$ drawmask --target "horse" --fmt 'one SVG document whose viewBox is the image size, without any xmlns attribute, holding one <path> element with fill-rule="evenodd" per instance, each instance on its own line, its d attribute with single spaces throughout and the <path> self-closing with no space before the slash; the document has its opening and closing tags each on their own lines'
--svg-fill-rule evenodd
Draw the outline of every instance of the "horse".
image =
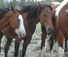
<svg viewBox="0 0 68 57">
<path fill-rule="evenodd" d="M 3 29 L 8 26 L 12 29 L 10 30 L 13 30 L 15 35 L 20 39 L 24 37 L 25 37 L 26 33 L 25 29 L 22 15 L 16 10 L 12 7 L 11 6 L 12 10 L 11 10 L 8 8 L 1 8 L 0 11 L 0 30 Z M 0 41 L 1 43 L 1 39 Z M 1 15 L 1 13 L 2 13 L 2 14 Z M 8 29 L 8 31 L 9 31 L 9 30 Z M 1 37 L 1 36 L 0 35 L 0 37 Z"/>
<path fill-rule="evenodd" d="M 1 8 L 0 11 L 0 30 L 1 30 L 7 26 L 9 25 L 14 31 L 15 29 L 15 32 L 18 36 L 20 38 L 24 37 L 26 34 L 24 26 L 23 18 L 22 15 L 11 6 L 12 10 L 11 10 L 8 8 Z"/>
<path fill-rule="evenodd" d="M 40 3 L 38 4 L 40 5 L 29 5 L 21 8 L 20 10 L 22 14 L 24 20 L 24 24 L 26 31 L 26 36 L 24 38 L 20 39 L 16 36 L 12 34 L 14 31 L 13 32 L 9 26 L 5 28 L 2 30 L 1 29 L 0 36 L 1 34 L 0 40 L 2 38 L 3 34 L 6 35 L 8 42 L 7 40 L 5 51 L 5 57 L 7 57 L 7 55 L 8 49 L 12 41 L 13 38 L 15 38 L 15 49 L 14 56 L 17 57 L 18 55 L 19 48 L 20 42 L 22 39 L 24 40 L 22 52 L 22 57 L 24 57 L 26 52 L 27 47 L 30 42 L 32 38 L 32 36 L 36 28 L 36 25 L 39 21 L 44 27 L 48 28 L 46 30 L 47 32 L 46 33 L 50 35 L 54 29 L 53 30 L 52 20 L 51 16 L 52 18 L 52 7 L 48 5 L 44 5 Z M 9 41 L 10 43 L 8 43 Z M 9 30 L 9 31 L 8 32 L 8 30 Z"/>
<path fill-rule="evenodd" d="M 46 29 L 44 26 L 41 26 L 42 34 L 41 35 L 42 42 L 41 42 L 41 57 L 43 57 L 43 52 L 46 46 L 45 45 L 47 44 L 45 42 L 46 41 L 46 36 L 47 36 Z M 48 4 L 49 5 L 52 7 L 52 23 L 53 23 L 53 26 L 55 28 L 55 26 L 56 25 L 55 22 L 57 21 L 54 19 L 55 18 L 54 15 L 55 15 L 55 8 L 58 7 L 61 4 L 59 2 L 52 2 Z M 50 56 L 52 55 L 52 51 Z M 52 40 L 49 38 L 49 40 Z M 50 47 L 50 49 L 53 49 Z M 53 33 L 51 35 L 52 35 Z M 52 46 L 52 45 L 51 45 Z"/>
<path fill-rule="evenodd" d="M 63 39 L 68 36 L 68 31 L 67 33 L 68 29 L 68 26 L 67 28 L 68 24 L 68 18 L 67 20 L 68 13 L 68 9 L 67 4 L 68 6 L 68 0 L 65 0 L 61 3 L 60 4 L 57 8 L 54 9 L 55 13 L 54 11 L 54 19 L 53 17 L 54 21 L 53 22 L 55 25 L 53 33 L 51 37 L 51 41 L 50 45 L 51 51 L 51 57 L 53 57 L 53 45 L 54 45 L 53 41 L 55 38 L 55 42 L 58 38 L 59 49 L 59 53 L 58 51 L 59 57 L 63 57 L 64 52 L 63 45 Z"/>
<path fill-rule="evenodd" d="M 58 2 L 52 2 L 48 4 L 55 10 L 57 7 L 58 6 L 62 3 Z M 67 43 L 68 37 L 66 35 L 65 40 L 65 52 L 67 52 Z"/>
</svg>

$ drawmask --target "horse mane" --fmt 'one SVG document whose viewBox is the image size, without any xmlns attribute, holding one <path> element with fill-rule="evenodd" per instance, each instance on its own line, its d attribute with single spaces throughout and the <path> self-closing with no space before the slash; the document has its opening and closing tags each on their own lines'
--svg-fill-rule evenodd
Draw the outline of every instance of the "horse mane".
<svg viewBox="0 0 68 57">
<path fill-rule="evenodd" d="M 27 18 L 30 19 L 37 17 L 37 12 L 39 5 L 33 4 L 35 5 L 30 5 L 22 7 L 21 12 L 23 13 L 29 11 Z"/>
<path fill-rule="evenodd" d="M 22 6 L 21 11 L 22 14 L 28 11 L 29 11 L 29 10 L 31 6 L 32 5 L 27 5 L 29 6 Z"/>
<path fill-rule="evenodd" d="M 38 17 L 39 13 L 40 15 L 41 10 L 46 9 L 44 8 L 49 7 L 52 11 L 52 7 L 48 5 L 42 4 L 45 6 L 43 8 L 38 5 L 34 4 L 34 5 L 22 6 L 21 11 L 22 14 L 29 11 L 27 18 L 30 19 Z"/>
<path fill-rule="evenodd" d="M 22 14 L 20 10 L 16 9 L 15 10 L 21 14 Z"/>
</svg>

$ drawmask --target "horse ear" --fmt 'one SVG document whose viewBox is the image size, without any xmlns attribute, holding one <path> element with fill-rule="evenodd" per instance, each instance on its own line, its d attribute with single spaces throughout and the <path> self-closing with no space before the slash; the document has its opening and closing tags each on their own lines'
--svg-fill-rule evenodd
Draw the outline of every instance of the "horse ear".
<svg viewBox="0 0 68 57">
<path fill-rule="evenodd" d="M 38 2 L 41 7 L 45 6 L 39 2 Z"/>
<path fill-rule="evenodd" d="M 12 11 L 15 13 L 15 8 L 14 10 L 13 6 L 11 6 Z"/>
<path fill-rule="evenodd" d="M 51 7 L 51 2 L 47 5 L 50 5 Z"/>
</svg>

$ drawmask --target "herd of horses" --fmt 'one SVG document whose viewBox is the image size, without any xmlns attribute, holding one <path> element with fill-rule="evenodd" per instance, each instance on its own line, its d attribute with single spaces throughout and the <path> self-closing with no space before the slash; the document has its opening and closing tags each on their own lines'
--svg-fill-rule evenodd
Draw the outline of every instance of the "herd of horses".
<svg viewBox="0 0 68 57">
<path fill-rule="evenodd" d="M 58 55 L 59 53 L 58 57 L 63 57 L 64 51 L 63 47 L 64 37 L 65 39 L 65 44 L 66 42 L 65 47 L 66 47 L 65 51 L 67 51 L 67 39 L 68 31 L 67 33 L 68 29 L 68 26 L 67 28 L 68 24 L 68 18 L 67 20 L 68 12 L 68 5 L 67 7 L 68 3 L 68 0 L 64 0 L 60 3 L 56 2 L 52 2 L 47 5 L 39 3 L 39 4 L 30 5 L 26 6 L 22 6 L 19 10 L 17 10 L 12 7 L 12 10 L 5 13 L 3 17 L 1 18 L 0 19 L 0 45 L 1 47 L 1 40 L 3 35 L 5 35 L 7 37 L 7 41 L 5 47 L 4 46 L 5 50 L 5 57 L 8 57 L 7 54 L 9 47 L 11 44 L 13 39 L 15 39 L 15 49 L 14 56 L 16 57 L 18 56 L 20 41 L 23 40 L 24 40 L 23 46 L 22 49 L 22 56 L 20 57 L 24 57 L 25 56 L 27 47 L 30 42 L 32 38 L 32 36 L 36 28 L 36 24 L 40 22 L 41 26 L 41 32 L 42 30 L 41 38 L 42 42 L 41 43 L 41 57 L 43 57 L 43 52 L 45 45 L 46 35 L 51 35 L 50 40 L 50 50 L 51 54 L 50 57 L 53 57 L 53 51 L 54 39 L 55 41 L 58 40 L 59 49 L 58 51 Z M 0 52 L 1 52 L 1 48 L 0 47 Z"/>
</svg>

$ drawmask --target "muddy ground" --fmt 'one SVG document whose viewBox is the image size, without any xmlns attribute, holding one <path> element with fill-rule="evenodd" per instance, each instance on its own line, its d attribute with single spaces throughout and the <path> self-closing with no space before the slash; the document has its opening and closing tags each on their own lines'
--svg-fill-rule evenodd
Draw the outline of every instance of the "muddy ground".
<svg viewBox="0 0 68 57">
<path fill-rule="evenodd" d="M 41 52 L 41 48 L 40 50 L 41 42 L 41 31 L 40 26 L 41 28 L 40 24 L 38 24 L 35 32 L 33 35 L 32 39 L 29 45 L 28 46 L 25 57 L 42 57 L 40 56 Z M 46 57 L 50 57 L 50 48 L 48 44 L 47 45 L 48 41 L 46 39 L 46 46 L 44 51 L 44 55 L 42 56 Z M 8 57 L 14 57 L 14 39 L 13 42 L 10 47 L 8 53 Z M 1 48 L 2 46 L 0 57 L 4 57 L 4 48 L 5 44 L 6 40 L 5 42 L 5 37 L 3 37 L 1 43 Z M 53 54 L 53 57 L 58 57 L 58 45 L 59 44 L 55 43 Z M 18 57 L 21 57 L 21 53 L 23 41 L 23 39 L 20 44 L 19 53 Z M 64 57 L 67 57 L 68 57 L 68 56 L 66 56 L 64 53 Z"/>
</svg>

